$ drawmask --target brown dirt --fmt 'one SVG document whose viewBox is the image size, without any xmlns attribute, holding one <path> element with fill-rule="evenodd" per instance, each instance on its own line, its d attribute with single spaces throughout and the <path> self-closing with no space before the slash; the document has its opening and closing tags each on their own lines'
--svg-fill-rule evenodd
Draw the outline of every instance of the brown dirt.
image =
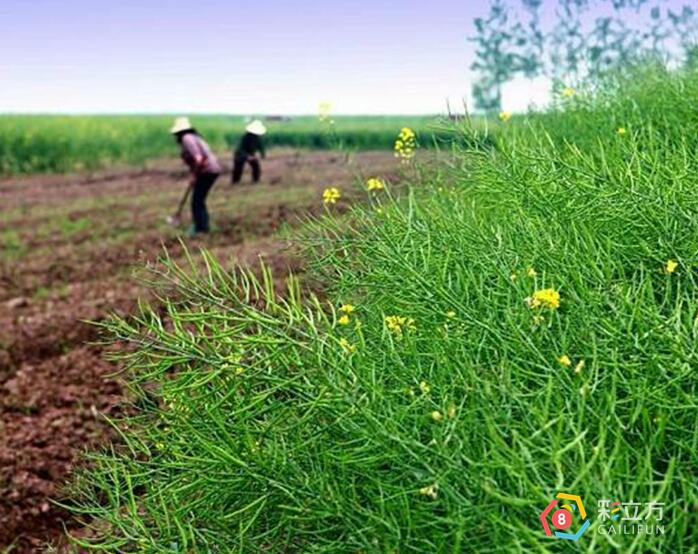
<svg viewBox="0 0 698 554">
<path fill-rule="evenodd" d="M 64 527 L 76 529 L 79 524 L 55 503 L 79 460 L 80 452 L 110 439 L 104 415 L 113 416 L 118 411 L 123 389 L 116 373 L 118 369 L 104 360 L 102 347 L 93 344 L 99 331 L 86 321 L 100 321 L 113 312 L 128 313 L 146 292 L 130 274 L 147 262 L 155 262 L 165 245 L 176 260 L 182 253 L 178 232 L 163 221 L 175 209 L 187 178 L 176 159 L 151 163 L 144 169 L 125 169 L 67 176 L 40 176 L 0 181 L 0 365 L 0 551 L 9 546 L 11 552 L 41 552 L 48 543 L 61 541 Z M 321 191 L 327 186 L 339 186 L 347 191 L 358 174 L 388 175 L 397 171 L 389 153 L 359 153 L 349 165 L 342 155 L 330 153 L 302 153 L 282 150 L 273 152 L 264 165 L 263 184 L 232 187 L 224 175 L 210 194 L 209 207 L 217 231 L 208 237 L 188 242 L 207 248 L 226 264 L 256 265 L 262 256 L 279 277 L 302 270 L 302 262 L 287 253 L 289 244 L 276 233 L 283 224 L 297 224 L 301 215 L 321 212 Z"/>
</svg>

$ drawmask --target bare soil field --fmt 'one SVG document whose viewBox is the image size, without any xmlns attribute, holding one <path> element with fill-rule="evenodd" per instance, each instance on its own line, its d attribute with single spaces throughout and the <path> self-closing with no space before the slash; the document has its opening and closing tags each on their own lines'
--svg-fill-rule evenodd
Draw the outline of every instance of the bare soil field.
<svg viewBox="0 0 698 554">
<path fill-rule="evenodd" d="M 183 255 L 179 239 L 184 233 L 165 224 L 165 217 L 174 211 L 186 184 L 186 174 L 177 159 L 150 163 L 145 169 L 124 169 L 66 176 L 38 176 L 0 181 L 0 551 L 9 546 L 11 552 L 41 552 L 46 544 L 60 542 L 64 527 L 75 530 L 80 525 L 52 501 L 60 498 L 82 451 L 110 439 L 105 417 L 119 413 L 123 390 L 116 367 L 104 360 L 103 348 L 95 344 L 99 332 L 89 321 L 100 321 L 112 313 L 128 313 L 146 293 L 132 272 L 157 259 L 165 246 L 176 260 Z M 302 272 L 303 261 L 289 254 L 289 244 L 278 232 L 281 226 L 298 224 L 300 216 L 322 212 L 321 190 L 330 185 L 348 190 L 357 176 L 394 175 L 398 167 L 390 153 L 365 153 L 354 156 L 350 164 L 342 154 L 324 152 L 312 153 L 277 150 L 265 161 L 263 183 L 231 186 L 227 175 L 222 176 L 208 199 L 215 232 L 204 238 L 188 239 L 189 245 L 206 247 L 227 264 L 257 265 L 260 257 L 273 267 L 277 276 Z"/>
</svg>

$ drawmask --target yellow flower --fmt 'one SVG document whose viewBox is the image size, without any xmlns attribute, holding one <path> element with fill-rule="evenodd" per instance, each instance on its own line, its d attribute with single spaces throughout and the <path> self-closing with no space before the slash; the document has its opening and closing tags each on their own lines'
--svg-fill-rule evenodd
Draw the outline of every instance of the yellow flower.
<svg viewBox="0 0 698 554">
<path fill-rule="evenodd" d="M 347 339 L 342 337 L 341 339 L 340 337 L 339 343 L 343 350 L 348 353 L 352 353 L 356 352 L 356 346 L 350 343 Z"/>
<path fill-rule="evenodd" d="M 427 496 L 433 499 L 436 499 L 438 495 L 438 487 L 437 483 L 432 485 L 420 488 L 419 493 L 423 496 Z"/>
<path fill-rule="evenodd" d="M 623 136 L 627 134 L 627 129 L 624 127 L 620 127 L 617 129 L 617 133 L 619 136 Z"/>
<path fill-rule="evenodd" d="M 560 308 L 560 293 L 552 288 L 536 290 L 529 302 L 530 308 L 545 308 L 553 310 Z"/>
<path fill-rule="evenodd" d="M 436 410 L 431 413 L 431 415 L 432 419 L 436 422 L 439 422 L 443 420 L 443 415 L 440 411 Z"/>
<path fill-rule="evenodd" d="M 355 307 L 353 305 L 349 304 L 343 304 L 339 309 L 339 311 L 344 313 L 346 314 L 350 314 L 354 312 L 355 311 Z"/>
<path fill-rule="evenodd" d="M 452 319 L 456 318 L 456 314 L 457 315 L 455 311 L 448 311 L 446 315 L 447 318 Z"/>
<path fill-rule="evenodd" d="M 330 121 L 331 115 L 332 106 L 330 102 L 324 101 L 319 104 L 318 109 L 319 118 L 321 122 L 326 122 Z"/>
<path fill-rule="evenodd" d="M 507 122 L 511 119 L 512 115 L 511 112 L 505 111 L 503 111 L 499 113 L 499 119 L 503 122 Z"/>
<path fill-rule="evenodd" d="M 565 367 L 570 367 L 572 363 L 571 360 L 567 354 L 563 355 L 558 358 L 558 362 L 562 365 L 567 366 Z"/>
<path fill-rule="evenodd" d="M 417 146 L 415 133 L 410 128 L 404 127 L 400 132 L 395 142 L 394 146 L 395 156 L 406 162 L 414 156 Z"/>
<path fill-rule="evenodd" d="M 530 267 L 527 270 L 527 276 L 533 278 L 537 276 L 537 273 L 534 268 Z"/>
<path fill-rule="evenodd" d="M 669 259 L 666 263 L 665 268 L 666 274 L 670 274 L 674 273 L 678 266 L 678 262 L 672 259 Z"/>
<path fill-rule="evenodd" d="M 239 366 L 235 368 L 235 374 L 237 375 L 241 375 L 245 370 L 243 367 Z"/>
<path fill-rule="evenodd" d="M 323 202 L 326 204 L 336 204 L 337 200 L 339 200 L 341 196 L 340 190 L 335 187 L 331 187 L 324 190 L 323 195 Z"/>
<path fill-rule="evenodd" d="M 421 381 L 419 385 L 420 391 L 425 395 L 430 393 L 431 389 L 430 385 L 425 381 Z"/>
<path fill-rule="evenodd" d="M 416 135 L 412 129 L 408 127 L 403 127 L 400 132 L 399 137 L 403 140 L 407 140 L 415 138 Z"/>
<path fill-rule="evenodd" d="M 567 98 L 571 98 L 572 97 L 576 94 L 576 90 L 572 87 L 566 86 L 562 91 L 562 95 Z"/>
<path fill-rule="evenodd" d="M 413 331 L 416 329 L 415 322 L 413 318 L 408 318 L 404 316 L 386 316 L 385 321 L 386 325 L 390 331 L 399 336 L 401 336 L 404 329 L 409 331 Z"/>
<path fill-rule="evenodd" d="M 367 182 L 367 190 L 370 191 L 374 191 L 383 190 L 385 187 L 383 181 L 377 178 L 370 178 Z"/>
<path fill-rule="evenodd" d="M 344 326 L 348 325 L 350 321 L 349 315 L 345 314 L 344 314 L 337 320 L 338 324 Z"/>
<path fill-rule="evenodd" d="M 581 373 L 581 372 L 585 366 L 585 360 L 580 360 L 576 366 L 575 365 L 574 373 L 577 374 Z"/>
</svg>

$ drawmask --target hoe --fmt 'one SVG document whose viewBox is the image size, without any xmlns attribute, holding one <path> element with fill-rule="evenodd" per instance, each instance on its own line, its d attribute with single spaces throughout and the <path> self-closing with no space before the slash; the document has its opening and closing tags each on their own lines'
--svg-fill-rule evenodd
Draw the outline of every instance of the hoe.
<svg viewBox="0 0 698 554">
<path fill-rule="evenodd" d="M 167 217 L 166 222 L 173 226 L 178 227 L 181 223 L 181 219 L 182 211 L 191 191 L 192 186 L 190 184 L 186 190 L 179 204 L 177 211 L 172 215 Z"/>
</svg>

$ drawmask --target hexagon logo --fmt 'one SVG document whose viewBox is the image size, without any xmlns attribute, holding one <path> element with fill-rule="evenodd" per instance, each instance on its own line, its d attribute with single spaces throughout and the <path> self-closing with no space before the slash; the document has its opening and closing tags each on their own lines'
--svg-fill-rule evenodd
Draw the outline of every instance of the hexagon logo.
<svg viewBox="0 0 698 554">
<path fill-rule="evenodd" d="M 556 496 L 541 513 L 539 517 L 546 535 L 573 541 L 577 541 L 590 526 L 590 521 L 587 517 L 587 514 L 580 496 L 566 493 L 558 493 Z M 551 530 L 547 516 L 553 511 L 551 520 L 555 531 Z M 575 513 L 578 513 L 580 520 L 575 524 Z M 577 528 L 576 532 L 569 531 L 573 526 Z M 564 503 L 558 508 L 559 501 L 568 501 Z"/>
</svg>

